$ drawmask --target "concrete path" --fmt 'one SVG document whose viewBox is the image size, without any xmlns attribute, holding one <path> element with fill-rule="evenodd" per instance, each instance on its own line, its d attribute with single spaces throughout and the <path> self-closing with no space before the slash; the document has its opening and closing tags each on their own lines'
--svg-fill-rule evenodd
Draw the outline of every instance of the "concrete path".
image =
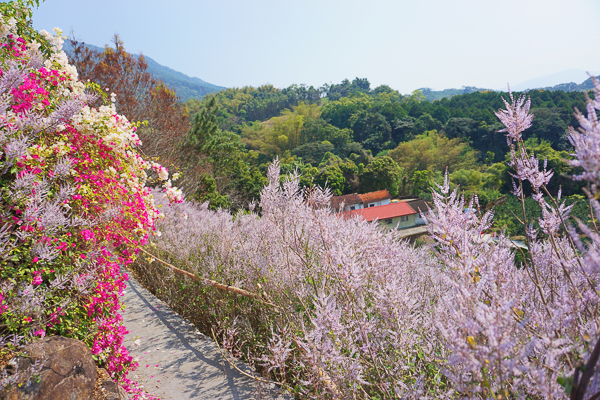
<svg viewBox="0 0 600 400">
<path fill-rule="evenodd" d="M 130 333 L 125 336 L 125 345 L 139 365 L 138 369 L 129 376 L 142 385 L 151 394 L 166 400 L 207 399 L 212 400 L 273 399 L 284 400 L 284 396 L 278 394 L 276 385 L 259 384 L 254 380 L 239 373 L 224 360 L 213 340 L 200 333 L 187 321 L 171 310 L 161 301 L 144 288 L 130 275 L 124 295 L 124 325 Z M 238 368 L 250 374 L 250 369 L 242 363 L 237 363 Z"/>
</svg>

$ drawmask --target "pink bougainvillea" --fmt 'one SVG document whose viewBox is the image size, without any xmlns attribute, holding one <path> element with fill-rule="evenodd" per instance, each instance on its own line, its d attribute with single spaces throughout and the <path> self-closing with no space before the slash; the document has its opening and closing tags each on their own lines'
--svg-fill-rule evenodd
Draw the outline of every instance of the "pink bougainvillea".
<svg viewBox="0 0 600 400">
<path fill-rule="evenodd" d="M 63 40 L 60 30 L 54 35 L 41 31 L 42 37 L 17 34 L 15 18 L 25 20 L 29 14 L 26 10 L 12 16 L 0 15 L 0 172 L 6 184 L 1 188 L 0 245 L 2 268 L 0 278 L 0 318 L 14 339 L 21 342 L 35 336 L 58 334 L 76 337 L 87 342 L 98 359 L 113 377 L 123 377 L 136 366 L 123 343 L 123 336 L 127 333 L 122 323 L 120 298 L 127 278 L 120 267 L 131 263 L 138 247 L 146 243 L 161 212 L 154 206 L 152 192 L 146 185 L 149 179 L 162 186 L 172 201 L 181 201 L 181 191 L 171 186 L 167 169 L 157 164 L 146 161 L 135 149 L 141 144 L 136 133 L 137 126 L 116 113 L 114 99 L 95 109 L 88 104 L 103 94 L 100 88 L 79 81 L 76 70 L 70 65 L 61 47 Z M 41 45 L 34 37 L 45 42 L 46 54 L 40 50 Z M 136 385 L 127 380 L 127 387 L 134 391 Z M 15 10 L 21 5 L 10 3 Z"/>
</svg>

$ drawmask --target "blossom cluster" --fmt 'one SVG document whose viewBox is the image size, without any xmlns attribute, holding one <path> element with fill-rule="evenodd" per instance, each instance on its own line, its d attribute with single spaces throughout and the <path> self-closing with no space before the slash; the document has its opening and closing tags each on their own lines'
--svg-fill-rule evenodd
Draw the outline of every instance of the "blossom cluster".
<svg viewBox="0 0 600 400">
<path fill-rule="evenodd" d="M 181 201 L 180 190 L 171 186 L 165 167 L 146 161 L 135 149 L 141 144 L 136 133 L 137 126 L 116 112 L 114 100 L 97 108 L 90 106 L 100 92 L 98 88 L 80 81 L 62 49 L 63 35 L 57 28 L 54 35 L 41 31 L 44 47 L 50 49 L 50 56 L 41 52 L 42 44 L 26 35 L 17 34 L 18 18 L 0 15 L 0 181 L 0 319 L 17 343 L 29 340 L 33 336 L 57 334 L 75 337 L 87 342 L 98 359 L 115 378 L 125 375 L 134 364 L 123 344 L 124 328 L 122 324 L 120 296 L 128 278 L 120 269 L 131 263 L 138 248 L 146 243 L 160 214 L 147 183 L 152 168 L 172 201 Z"/>
<path fill-rule="evenodd" d="M 372 396 L 418 398 L 429 386 L 441 384 L 443 376 L 439 373 L 428 382 L 419 371 L 405 368 L 408 362 L 421 368 L 430 365 L 439 370 L 438 353 L 444 348 L 433 345 L 434 320 L 430 318 L 430 301 L 420 301 L 425 294 L 439 299 L 445 290 L 430 252 L 424 248 L 417 249 L 399 239 L 398 233 L 381 231 L 376 225 L 359 220 L 346 220 L 328 210 L 329 191 L 314 190 L 309 193 L 300 189 L 298 177 L 286 180 L 281 185 L 277 162 L 269 170 L 269 184 L 263 191 L 259 205 L 261 212 L 241 212 L 233 216 L 224 210 L 212 211 L 207 206 L 184 202 L 169 207 L 164 203 L 163 208 L 166 218 L 156 223 L 163 235 L 152 240 L 155 245 L 148 251 L 202 277 L 257 293 L 270 306 L 258 301 L 233 300 L 218 290 L 203 286 L 199 288 L 170 274 L 151 258 L 139 258 L 132 266 L 142 279 L 152 283 L 168 304 L 201 326 L 214 324 L 223 335 L 224 345 L 237 354 L 250 355 L 248 361 L 270 373 L 275 380 L 284 382 L 307 398 L 362 398 L 365 392 Z M 416 268 L 398 268 L 398 259 L 404 265 Z M 238 349 L 234 343 L 242 343 Z"/>
<path fill-rule="evenodd" d="M 527 181 L 543 211 L 539 223 L 541 233 L 528 224 L 525 250 L 502 234 L 491 240 L 484 233 L 493 225 L 493 211 L 480 213 L 477 198 L 467 199 L 456 190 L 450 191 L 448 178 L 433 191 L 434 212 L 428 213 L 428 227 L 433 245 L 416 247 L 398 238 L 397 233 L 357 219 L 344 219 L 329 208 L 329 190 L 301 191 L 297 176 L 281 181 L 277 161 L 268 170 L 269 183 L 262 192 L 258 211 L 234 214 L 187 202 L 164 208 L 167 218 L 156 223 L 162 234 L 149 249 L 155 256 L 206 279 L 241 288 L 256 295 L 249 298 L 228 294 L 201 283 L 195 283 L 160 266 L 152 257 L 137 260 L 132 266 L 173 307 L 209 332 L 216 326 L 225 347 L 240 355 L 301 398 L 495 398 L 584 398 L 582 392 L 590 399 L 600 391 L 600 380 L 593 349 L 599 343 L 600 236 L 595 229 L 579 223 L 579 231 L 570 225 L 570 208 L 546 188 L 553 174 L 542 161 L 526 151 L 521 134 L 532 122 L 528 100 L 511 96 L 497 115 L 506 126 L 516 195 L 523 201 Z M 570 134 L 578 159 L 572 163 L 584 169 L 578 177 L 597 185 L 600 135 L 596 114 L 600 103 L 590 99 L 587 116 L 577 114 L 583 128 Z M 595 186 L 589 199 L 595 216 L 600 210 Z M 600 94 L 600 83 L 596 82 L 596 100 Z"/>
</svg>

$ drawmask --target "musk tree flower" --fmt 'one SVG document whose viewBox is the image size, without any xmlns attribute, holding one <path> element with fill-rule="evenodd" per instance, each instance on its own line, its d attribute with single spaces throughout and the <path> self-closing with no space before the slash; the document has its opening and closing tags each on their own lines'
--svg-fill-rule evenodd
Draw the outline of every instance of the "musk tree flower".
<svg viewBox="0 0 600 400">
<path fill-rule="evenodd" d="M 541 187 L 548 184 L 554 172 L 547 170 L 547 159 L 544 160 L 543 165 L 543 170 L 540 172 L 539 161 L 534 155 L 528 156 L 525 149 L 521 149 L 521 154 L 517 157 L 515 151 L 511 152 L 511 160 L 509 165 L 513 167 L 517 174 L 510 174 L 515 178 L 525 181 L 529 181 L 536 193 L 539 192 Z"/>
<path fill-rule="evenodd" d="M 583 172 L 573 178 L 577 180 L 588 180 L 592 185 L 592 192 L 597 195 L 600 184 L 600 145 L 600 121 L 598 120 L 597 111 L 600 111 L 600 81 L 593 77 L 592 78 L 594 85 L 594 92 L 595 100 L 589 99 L 587 106 L 587 116 L 577 110 L 575 115 L 580 125 L 578 130 L 569 127 L 569 139 L 575 150 L 575 154 L 576 158 L 568 161 L 570 165 L 583 168 Z"/>
<path fill-rule="evenodd" d="M 506 107 L 506 110 L 498 110 L 495 114 L 506 127 L 497 132 L 507 132 L 507 137 L 513 141 L 518 141 L 521 137 L 522 132 L 531 126 L 531 122 L 533 118 L 533 114 L 529 114 L 530 105 L 531 105 L 530 99 L 526 100 L 524 95 L 515 100 L 509 86 L 509 96 L 511 101 L 510 103 L 503 98 L 503 101 Z"/>
</svg>

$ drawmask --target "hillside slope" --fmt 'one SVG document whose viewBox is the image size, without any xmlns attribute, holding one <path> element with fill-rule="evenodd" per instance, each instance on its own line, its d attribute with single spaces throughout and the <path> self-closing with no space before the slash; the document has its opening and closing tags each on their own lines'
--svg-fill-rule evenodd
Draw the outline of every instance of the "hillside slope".
<svg viewBox="0 0 600 400">
<path fill-rule="evenodd" d="M 148 71 L 156 78 L 165 82 L 168 86 L 172 87 L 180 98 L 183 103 L 191 98 L 196 98 L 200 99 L 207 94 L 218 92 L 226 88 L 224 87 L 212 84 L 195 77 L 191 77 L 187 75 L 160 64 L 148 56 L 144 55 L 148 66 Z M 66 40 L 63 47 L 68 54 L 72 49 L 71 41 Z M 103 48 L 94 45 L 86 44 L 91 49 L 103 52 Z M 133 55 L 139 57 L 138 53 Z"/>
<path fill-rule="evenodd" d="M 474 87 L 464 86 L 460 89 L 446 89 L 439 91 L 435 91 L 429 88 L 419 88 L 426 100 L 431 101 L 440 100 L 443 98 L 450 98 L 457 95 L 472 93 L 476 92 L 495 91 L 490 89 L 485 89 Z M 558 85 L 547 87 L 542 87 L 534 89 L 525 89 L 528 90 L 538 90 L 561 91 L 567 92 L 586 91 L 593 89 L 594 85 L 590 76 L 586 80 L 579 84 L 573 82 L 557 84 Z M 518 89 L 518 85 L 514 88 L 510 87 L 516 91 L 523 91 Z M 600 75 L 595 78 L 600 80 Z"/>
</svg>

